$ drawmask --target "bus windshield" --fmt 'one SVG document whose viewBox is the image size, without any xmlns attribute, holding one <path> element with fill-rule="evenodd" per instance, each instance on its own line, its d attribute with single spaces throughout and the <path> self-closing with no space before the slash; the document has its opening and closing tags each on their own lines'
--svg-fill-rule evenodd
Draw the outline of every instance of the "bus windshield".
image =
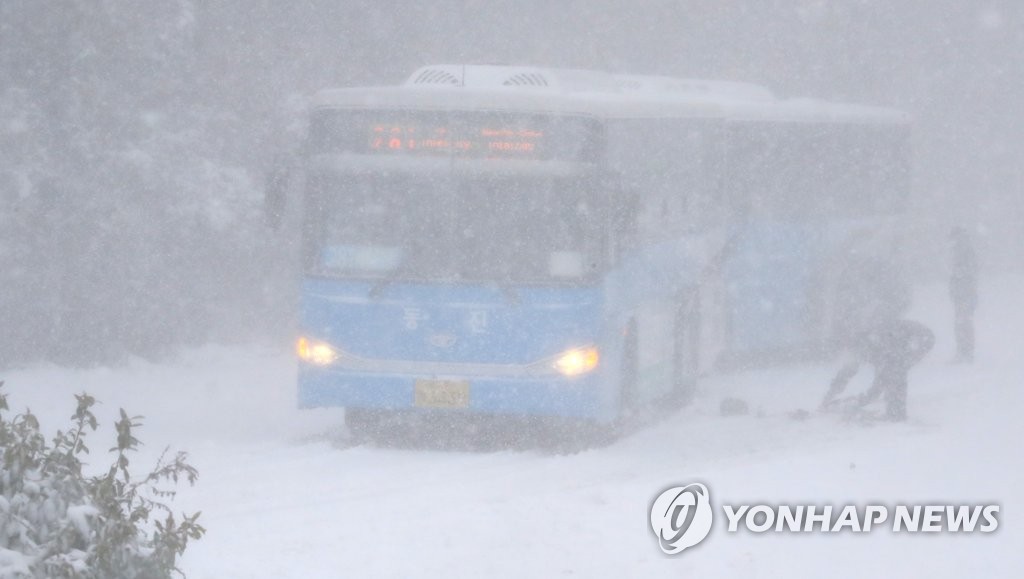
<svg viewBox="0 0 1024 579">
<path fill-rule="evenodd" d="M 307 265 L 312 273 L 325 276 L 407 280 L 566 283 L 585 281 L 599 273 L 604 215 L 600 194 L 591 179 L 508 175 L 441 178 L 392 174 L 364 174 L 324 177 L 313 188 L 315 209 L 310 214 Z"/>
</svg>

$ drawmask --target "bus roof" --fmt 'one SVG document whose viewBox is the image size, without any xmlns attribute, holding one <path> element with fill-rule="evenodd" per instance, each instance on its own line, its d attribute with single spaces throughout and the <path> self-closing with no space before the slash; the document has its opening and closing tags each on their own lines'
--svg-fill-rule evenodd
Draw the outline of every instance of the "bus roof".
<svg viewBox="0 0 1024 579">
<path fill-rule="evenodd" d="M 588 115 L 603 119 L 710 118 L 738 121 L 851 123 L 908 123 L 909 114 L 894 109 L 837 103 L 808 99 L 779 99 L 764 87 L 746 83 L 638 75 L 616 75 L 598 71 L 495 65 L 427 65 L 415 71 L 402 86 L 366 87 L 324 90 L 314 95 L 314 108 L 449 110 L 487 110 Z"/>
</svg>

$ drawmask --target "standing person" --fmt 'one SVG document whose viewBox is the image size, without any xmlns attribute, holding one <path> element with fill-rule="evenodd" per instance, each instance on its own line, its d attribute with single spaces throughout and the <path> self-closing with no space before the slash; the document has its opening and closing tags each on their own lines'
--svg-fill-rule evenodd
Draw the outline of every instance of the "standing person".
<svg viewBox="0 0 1024 579">
<path fill-rule="evenodd" d="M 886 405 L 885 418 L 894 421 L 905 421 L 907 416 L 908 373 L 934 346 L 934 334 L 929 328 L 917 322 L 901 319 L 879 323 L 853 340 L 849 346 L 855 359 L 843 366 L 832 381 L 821 405 L 821 409 L 829 409 L 838 402 L 837 398 L 865 362 L 874 368 L 874 381 L 871 389 L 854 399 L 858 408 L 866 406 L 883 394 Z"/>
<path fill-rule="evenodd" d="M 954 330 L 957 350 L 956 362 L 972 362 L 974 355 L 974 329 L 973 316 L 977 307 L 978 297 L 977 289 L 978 281 L 978 266 L 976 253 L 968 232 L 963 227 L 954 227 L 951 232 L 950 237 L 952 246 L 950 286 L 950 294 L 954 310 Z"/>
</svg>

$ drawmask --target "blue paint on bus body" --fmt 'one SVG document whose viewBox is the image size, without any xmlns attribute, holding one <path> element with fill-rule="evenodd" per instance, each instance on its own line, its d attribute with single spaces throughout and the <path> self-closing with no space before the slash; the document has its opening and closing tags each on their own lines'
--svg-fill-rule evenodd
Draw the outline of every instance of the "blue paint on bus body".
<svg viewBox="0 0 1024 579">
<path fill-rule="evenodd" d="M 548 369 L 553 357 L 571 348 L 599 344 L 603 311 L 600 287 L 502 287 L 491 285 L 392 282 L 371 299 L 374 282 L 309 278 L 304 284 L 301 325 L 303 335 L 328 343 L 342 352 L 342 360 L 326 367 L 302 364 L 299 375 L 299 404 L 303 407 L 338 406 L 400 410 L 414 408 L 416 380 L 464 380 L 470 385 L 468 412 L 596 418 L 609 414 L 600 369 L 583 376 L 568 378 Z M 345 357 L 359 361 L 346 366 Z"/>
</svg>

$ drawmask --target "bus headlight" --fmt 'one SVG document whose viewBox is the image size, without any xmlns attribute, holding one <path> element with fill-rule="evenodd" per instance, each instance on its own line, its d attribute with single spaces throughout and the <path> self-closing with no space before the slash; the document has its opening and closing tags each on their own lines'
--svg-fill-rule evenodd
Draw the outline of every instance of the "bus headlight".
<svg viewBox="0 0 1024 579">
<path fill-rule="evenodd" d="M 592 346 L 587 347 L 570 349 L 558 356 L 553 363 L 553 368 L 563 375 L 569 377 L 581 375 L 591 371 L 597 367 L 600 356 L 597 348 Z"/>
<path fill-rule="evenodd" d="M 305 337 L 299 337 L 296 343 L 296 352 L 299 358 L 304 361 L 316 365 L 325 366 L 334 362 L 339 356 L 338 351 L 327 343 L 309 339 Z"/>
</svg>

